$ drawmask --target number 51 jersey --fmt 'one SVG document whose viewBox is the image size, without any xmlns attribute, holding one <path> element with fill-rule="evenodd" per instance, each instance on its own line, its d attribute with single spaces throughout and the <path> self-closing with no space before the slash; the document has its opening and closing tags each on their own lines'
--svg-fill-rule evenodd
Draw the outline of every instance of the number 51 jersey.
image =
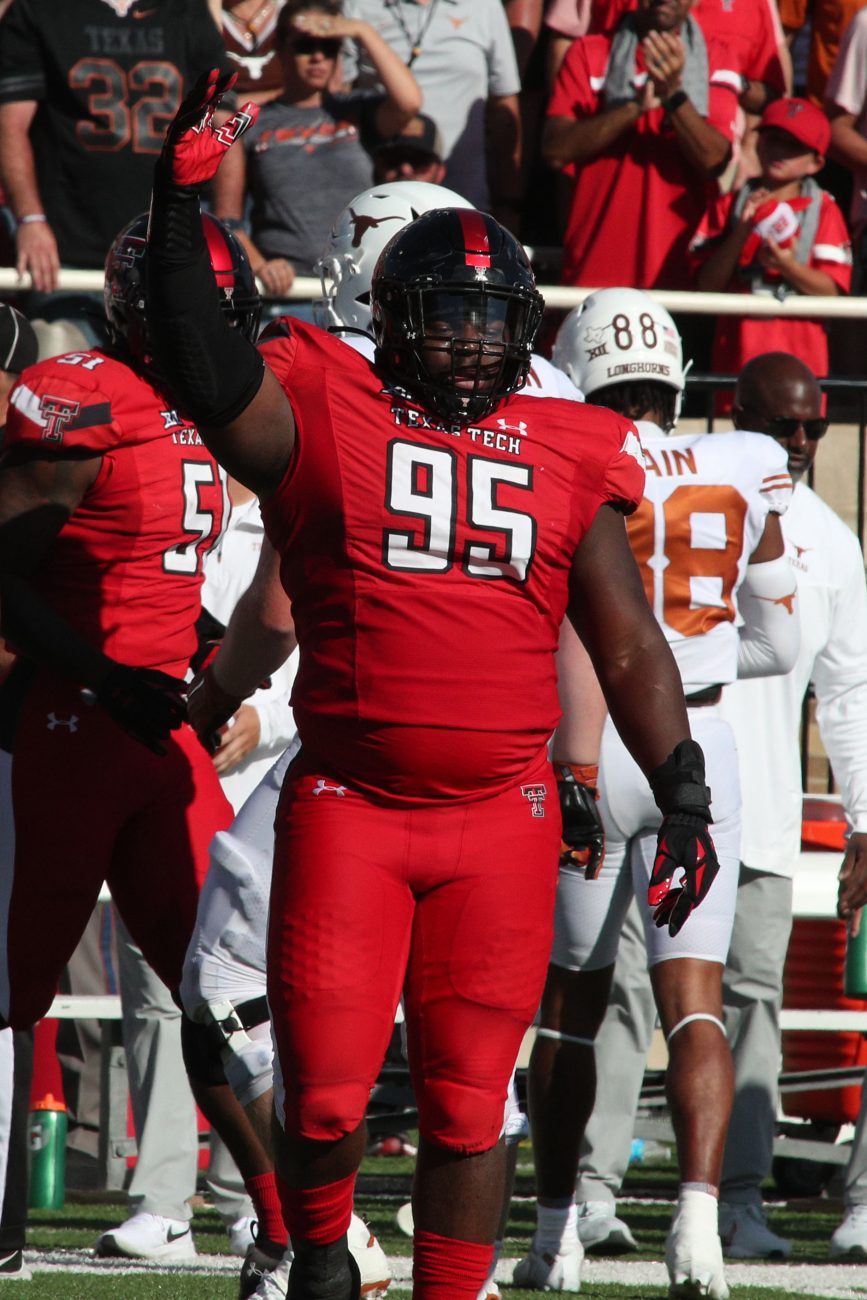
<svg viewBox="0 0 867 1300">
<path fill-rule="evenodd" d="M 567 600 L 568 572 L 573 554 L 603 502 L 629 513 L 640 501 L 644 477 L 635 427 L 611 412 L 557 399 L 514 396 L 475 425 L 446 424 L 382 378 L 366 359 L 340 339 L 297 321 L 283 320 L 267 332 L 261 350 L 290 398 L 297 424 L 296 450 L 284 482 L 262 508 L 268 537 L 281 555 L 281 580 L 292 602 L 301 655 L 292 701 L 304 753 L 324 752 L 333 771 L 336 754 L 344 765 L 338 775 L 376 794 L 416 801 L 481 797 L 515 780 L 545 744 L 559 718 L 554 657 Z"/>
<path fill-rule="evenodd" d="M 784 514 L 793 494 L 786 453 L 770 436 L 749 432 L 666 434 L 655 424 L 638 422 L 647 475 L 643 502 L 628 522 L 629 539 L 644 582 L 648 599 L 672 649 L 686 688 L 729 683 L 737 677 L 738 624 L 743 622 L 735 600 L 749 561 L 761 537 L 769 511 Z"/>
<path fill-rule="evenodd" d="M 110 354 L 95 350 L 57 356 L 24 371 L 11 395 L 4 442 L 5 449 L 30 448 L 41 456 L 101 456 L 103 461 L 95 482 L 61 530 L 33 577 L 34 585 L 90 644 L 132 667 L 156 668 L 183 677 L 196 644 L 195 622 L 199 614 L 203 555 L 219 540 L 229 509 L 225 480 L 196 430 L 149 380 Z"/>
</svg>

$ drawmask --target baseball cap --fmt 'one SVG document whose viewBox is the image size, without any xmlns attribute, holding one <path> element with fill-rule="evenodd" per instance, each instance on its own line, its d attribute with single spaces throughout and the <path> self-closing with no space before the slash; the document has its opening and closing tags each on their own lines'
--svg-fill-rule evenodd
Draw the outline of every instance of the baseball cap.
<svg viewBox="0 0 867 1300">
<path fill-rule="evenodd" d="M 38 356 L 38 344 L 36 335 L 29 320 L 8 303 L 0 302 L 0 370 L 18 374 L 26 368 L 36 363 Z"/>
<path fill-rule="evenodd" d="M 828 119 L 819 108 L 803 98 L 784 98 L 773 101 L 764 111 L 758 129 L 776 128 L 792 136 L 808 148 L 822 155 L 826 155 L 830 139 L 830 124 Z"/>
<path fill-rule="evenodd" d="M 387 150 L 398 150 L 430 155 L 442 161 L 443 149 L 442 137 L 435 122 L 428 116 L 419 114 L 409 120 L 399 134 L 379 139 L 371 146 L 370 151 L 373 156 Z"/>
</svg>

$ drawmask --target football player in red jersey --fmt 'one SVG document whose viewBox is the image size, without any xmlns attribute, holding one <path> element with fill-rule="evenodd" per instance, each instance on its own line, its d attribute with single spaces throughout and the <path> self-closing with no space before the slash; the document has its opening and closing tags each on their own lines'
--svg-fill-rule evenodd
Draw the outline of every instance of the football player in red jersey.
<svg viewBox="0 0 867 1300">
<path fill-rule="evenodd" d="M 185 721 L 184 678 L 197 642 L 202 556 L 220 537 L 228 504 L 224 477 L 193 423 L 177 411 L 152 363 L 144 305 L 147 218 L 140 217 L 121 232 L 107 255 L 105 305 L 114 345 L 109 350 L 67 353 L 26 369 L 11 395 L 0 474 L 0 571 L 3 587 L 3 632 L 20 653 L 0 695 L 2 833 L 0 837 L 0 1037 L 32 1024 L 49 1008 L 58 980 L 91 914 L 104 879 L 134 940 L 170 990 L 178 987 L 212 837 L 233 818 L 207 753 Z M 240 337 L 255 338 L 261 306 L 246 259 L 231 234 L 210 216 L 200 223 L 225 320 Z M 270 1168 L 224 1080 L 196 1071 L 194 1041 L 184 1045 L 196 1098 L 228 1144 L 249 1184 Z M 267 1190 L 253 1183 L 260 1220 L 268 1222 Z M 271 1199 L 277 1240 L 284 1231 L 270 1175 Z M 251 1144 L 242 1148 L 225 1126 L 228 1120 Z"/>
<path fill-rule="evenodd" d="M 277 321 L 259 353 L 220 319 L 199 220 L 198 194 L 256 110 L 247 105 L 220 130 L 212 129 L 213 106 L 229 83 L 214 73 L 197 86 L 172 124 L 157 172 L 149 238 L 148 303 L 155 352 L 180 402 L 229 471 L 257 492 L 292 607 L 302 657 L 292 701 L 303 748 L 287 774 L 278 811 L 267 976 L 277 1065 L 278 1185 L 295 1252 L 287 1293 L 295 1300 L 348 1300 L 359 1295 L 358 1273 L 346 1244 L 355 1175 L 365 1146 L 364 1114 L 403 988 L 421 1136 L 413 1197 L 415 1300 L 474 1300 L 487 1272 L 499 1210 L 505 1093 L 517 1050 L 538 1003 L 550 948 L 561 826 L 546 745 L 558 717 L 553 659 L 566 610 L 588 646 L 614 718 L 660 802 L 682 916 L 704 891 L 690 864 L 703 857 L 705 885 L 715 873 L 708 797 L 674 662 L 650 610 L 626 538 L 622 515 L 637 507 L 644 482 L 633 424 L 609 412 L 515 394 L 525 378 L 542 307 L 525 254 L 513 237 L 486 214 L 450 209 L 428 212 L 400 231 L 381 254 L 371 288 L 377 351 L 373 365 L 337 338 L 294 320 Z"/>
</svg>

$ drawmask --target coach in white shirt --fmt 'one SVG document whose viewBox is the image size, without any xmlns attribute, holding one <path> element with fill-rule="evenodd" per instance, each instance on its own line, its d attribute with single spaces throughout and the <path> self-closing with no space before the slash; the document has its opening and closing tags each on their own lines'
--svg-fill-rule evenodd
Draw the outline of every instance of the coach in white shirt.
<svg viewBox="0 0 867 1300">
<path fill-rule="evenodd" d="M 788 557 L 797 574 L 802 643 L 795 668 L 786 676 L 739 682 L 725 691 L 722 709 L 737 735 L 743 799 L 741 868 L 735 924 L 724 984 L 726 1023 L 736 1067 L 736 1096 L 728 1135 L 721 1188 L 720 1229 L 729 1257 L 788 1255 L 791 1243 L 769 1231 L 762 1215 L 760 1185 L 770 1170 L 775 1123 L 780 1044 L 779 1016 L 784 965 L 792 918 L 792 877 L 800 850 L 802 789 L 799 736 L 802 703 L 810 680 L 815 690 L 818 723 L 851 828 L 841 874 L 838 910 L 847 917 L 867 900 L 867 592 L 861 548 L 855 535 L 803 481 L 826 429 L 818 383 L 808 367 L 787 353 L 768 353 L 751 360 L 740 374 L 732 417 L 737 427 L 771 434 L 786 448 L 796 491 L 782 523 Z M 867 1253 L 867 1136 L 856 1143 L 847 1179 L 848 1218 L 832 1240 L 832 1254 Z M 860 1229 L 851 1224 L 860 1197 Z"/>
</svg>

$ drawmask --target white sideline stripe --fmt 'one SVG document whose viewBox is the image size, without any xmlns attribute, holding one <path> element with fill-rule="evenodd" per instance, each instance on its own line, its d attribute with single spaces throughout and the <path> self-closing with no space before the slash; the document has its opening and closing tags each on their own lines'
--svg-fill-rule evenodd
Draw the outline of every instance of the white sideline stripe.
<svg viewBox="0 0 867 1300">
<path fill-rule="evenodd" d="M 726 1277 L 731 1285 L 773 1288 L 795 1295 L 818 1295 L 833 1300 L 863 1300 L 867 1286 L 867 1265 L 751 1264 L 726 1262 Z M 25 1251 L 26 1261 L 35 1273 L 64 1273 L 124 1276 L 133 1274 L 230 1275 L 239 1273 L 239 1257 L 227 1255 L 201 1255 L 192 1260 L 160 1265 L 154 1262 L 95 1258 L 87 1249 L 73 1250 Z M 668 1280 L 665 1265 L 654 1261 L 628 1261 L 586 1257 L 582 1270 L 582 1280 L 592 1284 L 608 1283 L 665 1288 Z M 394 1277 L 388 1296 L 406 1290 L 411 1276 L 411 1259 L 407 1256 L 388 1256 Z M 500 1261 L 496 1274 L 498 1282 L 510 1282 L 517 1257 Z"/>
</svg>

